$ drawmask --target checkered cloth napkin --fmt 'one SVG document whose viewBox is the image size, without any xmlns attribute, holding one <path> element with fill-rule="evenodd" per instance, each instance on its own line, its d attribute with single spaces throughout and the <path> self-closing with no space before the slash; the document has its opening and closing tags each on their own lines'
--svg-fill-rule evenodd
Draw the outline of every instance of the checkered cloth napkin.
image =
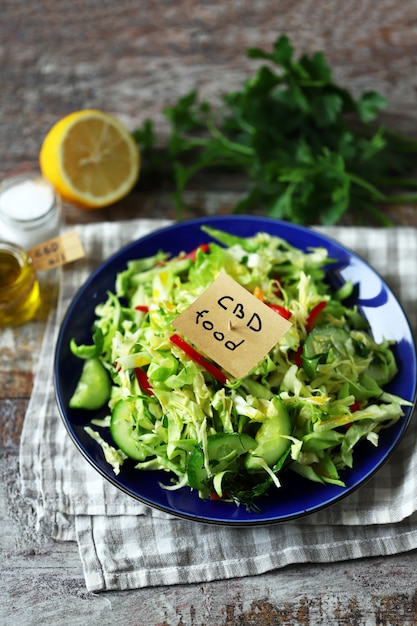
<svg viewBox="0 0 417 626">
<path fill-rule="evenodd" d="M 407 433 L 393 454 L 372 480 L 339 503 L 295 522 L 262 527 L 242 528 L 221 527 L 176 518 L 138 502 L 104 480 L 83 458 L 70 439 L 59 416 L 55 401 L 52 376 L 53 354 L 62 315 L 76 291 L 95 267 L 126 243 L 165 225 L 166 221 L 136 220 L 129 223 L 108 223 L 80 226 L 78 230 L 86 251 L 86 259 L 62 268 L 57 309 L 51 313 L 35 379 L 34 388 L 25 419 L 20 450 L 22 488 L 24 496 L 36 507 L 39 525 L 57 540 L 77 541 L 88 590 L 99 591 L 198 582 L 259 574 L 294 563 L 325 562 L 402 552 L 417 548 L 417 421 L 413 419 Z M 383 276 L 402 303 L 413 329 L 417 330 L 417 230 L 409 228 L 380 229 L 348 227 L 318 229 L 361 255 Z"/>
</svg>

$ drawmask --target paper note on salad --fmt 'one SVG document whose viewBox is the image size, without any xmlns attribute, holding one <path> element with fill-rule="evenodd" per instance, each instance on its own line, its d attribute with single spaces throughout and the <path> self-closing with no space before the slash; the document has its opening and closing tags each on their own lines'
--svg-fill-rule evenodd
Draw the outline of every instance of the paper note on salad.
<svg viewBox="0 0 417 626">
<path fill-rule="evenodd" d="M 172 322 L 173 327 L 194 343 L 201 351 L 234 377 L 239 378 L 246 376 L 286 333 L 292 324 L 234 280 L 223 271 L 205 292 Z"/>
</svg>

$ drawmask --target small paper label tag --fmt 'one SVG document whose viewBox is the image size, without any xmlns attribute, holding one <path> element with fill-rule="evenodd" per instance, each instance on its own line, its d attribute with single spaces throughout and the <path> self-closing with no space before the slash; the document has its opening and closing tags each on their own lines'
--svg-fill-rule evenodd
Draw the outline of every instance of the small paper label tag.
<svg viewBox="0 0 417 626">
<path fill-rule="evenodd" d="M 173 327 L 184 335 L 209 357 L 234 377 L 241 378 L 248 374 L 255 366 L 276 344 L 293 324 L 279 315 L 224 272 L 223 271 L 203 294 L 172 322 Z"/>
<path fill-rule="evenodd" d="M 31 257 L 34 268 L 39 271 L 48 270 L 58 267 L 84 257 L 85 253 L 80 239 L 76 231 L 70 231 L 39 244 L 30 249 L 28 253 Z"/>
</svg>

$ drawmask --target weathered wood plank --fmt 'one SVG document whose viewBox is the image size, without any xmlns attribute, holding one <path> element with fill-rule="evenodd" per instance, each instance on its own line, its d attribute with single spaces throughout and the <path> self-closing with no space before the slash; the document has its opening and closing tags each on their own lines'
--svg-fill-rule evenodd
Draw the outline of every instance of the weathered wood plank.
<svg viewBox="0 0 417 626">
<path fill-rule="evenodd" d="M 22 371 L 18 369 L 11 370 L 5 371 L 0 371 L 1 383 L 0 394 L 0 398 L 25 398 L 29 397 L 32 389 L 33 377 L 33 371 Z"/>
<path fill-rule="evenodd" d="M 24 417 L 28 402 L 28 400 L 17 398 L 19 399 L 10 399 L 6 398 L 0 400 L 0 449 L 7 446 L 10 446 L 11 444 L 18 445 L 23 425 Z"/>
</svg>

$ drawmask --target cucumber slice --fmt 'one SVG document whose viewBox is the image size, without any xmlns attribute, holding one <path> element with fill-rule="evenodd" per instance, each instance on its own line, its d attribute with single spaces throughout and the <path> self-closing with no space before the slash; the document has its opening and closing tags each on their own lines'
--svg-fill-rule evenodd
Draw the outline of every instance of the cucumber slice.
<svg viewBox="0 0 417 626">
<path fill-rule="evenodd" d="M 246 466 L 248 470 L 259 470 L 260 468 L 257 459 L 262 458 L 270 468 L 276 464 L 281 457 L 288 449 L 291 444 L 290 440 L 285 438 L 291 435 L 292 431 L 292 426 L 290 418 L 286 408 L 279 398 L 275 396 L 274 401 L 276 409 L 276 414 L 270 417 L 264 422 L 261 425 L 255 436 L 255 440 L 257 444 L 256 448 L 250 453 L 246 459 Z"/>
<path fill-rule="evenodd" d="M 227 469 L 235 469 L 236 462 L 238 458 L 256 447 L 256 441 L 248 435 L 237 433 L 218 433 L 207 438 L 207 452 L 211 474 L 215 475 Z M 200 446 L 196 446 L 190 456 L 187 465 L 187 473 L 190 486 L 196 489 L 202 490 L 206 487 L 209 477 L 204 462 L 204 455 Z"/>
<path fill-rule="evenodd" d="M 319 326 L 313 329 L 306 338 L 303 349 L 303 354 L 308 360 L 320 355 L 327 355 L 331 349 L 332 350 L 339 354 L 346 354 L 350 351 L 349 346 L 351 345 L 349 332 L 342 328 L 329 325 L 324 326 Z"/>
<path fill-rule="evenodd" d="M 204 464 L 204 457 L 202 449 L 200 447 L 196 446 L 190 454 L 187 464 L 187 473 L 189 486 L 200 491 L 206 487 L 206 482 L 208 478 L 208 474 Z"/>
<path fill-rule="evenodd" d="M 230 457 L 231 454 L 235 458 L 252 450 L 256 447 L 256 443 L 254 439 L 248 435 L 241 433 L 217 433 L 214 435 L 210 435 L 207 439 L 207 451 L 210 462 L 213 462 L 217 467 Z"/>
<path fill-rule="evenodd" d="M 84 361 L 83 367 L 80 378 L 73 394 L 69 401 L 69 407 L 77 409 L 97 410 L 103 406 L 109 400 L 111 392 L 111 382 L 108 373 L 98 358 L 92 358 Z"/>
<path fill-rule="evenodd" d="M 137 427 L 134 417 L 135 405 L 135 401 L 125 400 L 121 399 L 113 409 L 110 422 L 110 432 L 114 442 L 127 456 L 135 460 L 141 461 L 146 458 L 146 453 L 135 439 L 134 433 Z"/>
</svg>

